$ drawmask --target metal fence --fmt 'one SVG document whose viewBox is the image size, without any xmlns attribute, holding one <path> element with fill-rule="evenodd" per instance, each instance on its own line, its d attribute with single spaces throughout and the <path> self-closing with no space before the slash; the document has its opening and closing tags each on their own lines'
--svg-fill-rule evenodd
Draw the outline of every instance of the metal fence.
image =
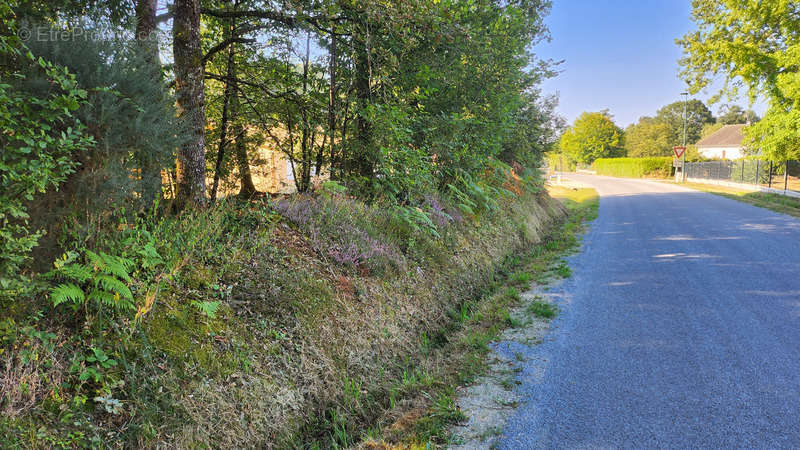
<svg viewBox="0 0 800 450">
<path fill-rule="evenodd" d="M 686 163 L 686 178 L 697 180 L 714 180 L 740 184 L 745 184 L 777 190 L 800 193 L 800 161 L 777 162 L 754 160 L 740 160 L 738 161 L 718 161 Z"/>
</svg>

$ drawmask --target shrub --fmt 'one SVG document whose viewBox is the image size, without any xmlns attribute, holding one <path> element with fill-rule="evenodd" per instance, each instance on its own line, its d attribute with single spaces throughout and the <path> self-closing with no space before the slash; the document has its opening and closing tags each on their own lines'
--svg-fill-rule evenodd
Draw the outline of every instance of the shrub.
<svg viewBox="0 0 800 450">
<path fill-rule="evenodd" d="M 36 59 L 14 35 L 0 38 L 0 58 L 7 61 L 0 69 L 0 142 L 0 294 L 16 291 L 25 287 L 23 272 L 32 250 L 45 232 L 29 225 L 29 206 L 40 194 L 57 189 L 78 166 L 77 155 L 91 147 L 93 141 L 85 135 L 86 127 L 74 117 L 74 112 L 85 103 L 87 92 L 79 88 L 74 76 L 65 69 L 41 58 Z M 48 89 L 33 94 L 23 87 L 32 76 L 42 80 Z M 0 16 L 10 29 L 14 30 L 13 15 L 6 5 L 0 4 Z"/>
<path fill-rule="evenodd" d="M 593 167 L 599 175 L 634 178 L 668 178 L 673 174 L 672 157 L 648 157 L 646 158 L 602 158 L 595 161 Z"/>
</svg>

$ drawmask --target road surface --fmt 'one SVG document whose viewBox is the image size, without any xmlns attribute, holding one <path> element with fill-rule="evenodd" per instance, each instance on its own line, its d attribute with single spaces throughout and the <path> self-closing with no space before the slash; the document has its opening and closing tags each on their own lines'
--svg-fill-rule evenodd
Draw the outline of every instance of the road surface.
<svg viewBox="0 0 800 450">
<path fill-rule="evenodd" d="M 563 309 L 547 342 L 523 350 L 525 362 L 520 376 L 523 402 L 506 424 L 499 448 L 800 448 L 800 220 L 732 200 L 663 183 L 578 175 L 569 177 L 594 186 L 601 196 L 599 216 L 584 238 L 582 252 L 568 259 L 575 275 L 555 290 Z"/>
</svg>

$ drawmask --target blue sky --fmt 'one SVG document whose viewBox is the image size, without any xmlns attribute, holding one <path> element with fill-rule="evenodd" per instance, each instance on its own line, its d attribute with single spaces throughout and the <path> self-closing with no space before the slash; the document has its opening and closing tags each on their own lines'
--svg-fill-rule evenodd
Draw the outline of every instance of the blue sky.
<svg viewBox="0 0 800 450">
<path fill-rule="evenodd" d="M 538 57 L 546 59 L 564 60 L 559 76 L 544 83 L 543 90 L 547 93 L 559 93 L 560 100 L 559 113 L 571 123 L 581 112 L 609 109 L 618 125 L 624 127 L 637 121 L 643 115 L 654 115 L 656 110 L 662 106 L 680 99 L 680 93 L 686 90 L 686 84 L 678 78 L 678 60 L 681 56 L 681 50 L 673 41 L 695 27 L 690 18 L 690 0 L 553 0 L 552 12 L 546 21 L 553 38 L 551 43 L 544 42 L 533 48 Z M 693 97 L 706 101 L 714 92 L 702 92 Z M 752 108 L 762 116 L 765 109 L 765 104 L 756 104 Z M 708 106 L 716 116 L 720 103 Z M 744 107 L 748 106 L 747 98 L 735 102 Z"/>
</svg>

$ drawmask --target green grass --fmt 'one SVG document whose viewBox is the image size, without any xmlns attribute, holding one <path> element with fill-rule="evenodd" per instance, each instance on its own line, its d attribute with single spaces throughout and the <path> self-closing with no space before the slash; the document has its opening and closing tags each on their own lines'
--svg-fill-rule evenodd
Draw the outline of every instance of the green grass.
<svg viewBox="0 0 800 450">
<path fill-rule="evenodd" d="M 537 317 L 542 318 L 552 319 L 558 314 L 558 310 L 555 306 L 548 303 L 536 300 L 527 307 L 527 311 L 531 314 Z"/>
<path fill-rule="evenodd" d="M 747 191 L 725 186 L 711 185 L 696 183 L 679 183 L 683 186 L 705 192 L 711 193 L 735 200 L 797 217 L 800 217 L 800 199 L 772 193 Z"/>
<path fill-rule="evenodd" d="M 533 278 L 531 274 L 527 272 L 522 271 L 518 271 L 511 275 L 509 282 L 516 286 L 520 286 L 525 287 L 529 285 Z"/>
</svg>

